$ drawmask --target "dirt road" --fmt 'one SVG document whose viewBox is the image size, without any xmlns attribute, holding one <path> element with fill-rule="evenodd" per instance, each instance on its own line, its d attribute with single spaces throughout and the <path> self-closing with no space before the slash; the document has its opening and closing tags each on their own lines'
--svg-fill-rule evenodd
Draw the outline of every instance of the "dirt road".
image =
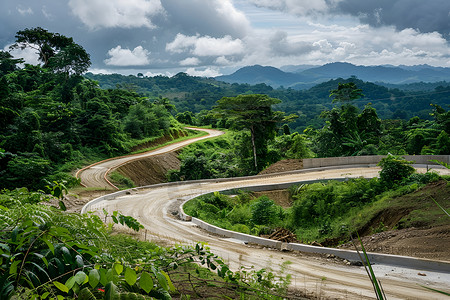
<svg viewBox="0 0 450 300">
<path fill-rule="evenodd" d="M 364 271 L 361 267 L 339 265 L 322 258 L 300 254 L 283 252 L 246 245 L 236 240 L 214 236 L 199 229 L 190 222 L 185 222 L 173 219 L 168 215 L 169 211 L 173 210 L 174 204 L 194 195 L 206 192 L 240 187 L 291 182 L 305 180 L 345 177 L 372 177 L 378 174 L 379 168 L 372 168 L 354 168 L 317 171 L 283 176 L 279 175 L 261 178 L 252 178 L 229 182 L 195 183 L 188 183 L 180 185 L 159 187 L 142 190 L 134 190 L 129 194 L 110 200 L 105 200 L 96 203 L 89 207 L 89 211 L 100 211 L 104 208 L 110 212 L 117 210 L 126 215 L 130 215 L 138 219 L 147 228 L 144 232 L 148 239 L 162 241 L 167 244 L 193 244 L 200 241 L 206 242 L 211 247 L 212 251 L 225 259 L 233 269 L 237 269 L 241 266 L 254 266 L 259 269 L 270 267 L 277 270 L 283 262 L 289 261 L 288 271 L 293 275 L 293 286 L 299 289 L 310 291 L 314 291 L 323 296 L 350 299 L 360 299 L 373 298 L 372 287 Z M 415 270 L 402 269 L 379 265 L 375 266 L 387 295 L 388 299 L 441 299 L 440 295 L 425 289 L 419 285 L 441 288 L 447 288 L 450 281 L 450 274 L 433 274 L 428 271 L 426 277 L 418 275 L 421 271 Z"/>
<path fill-rule="evenodd" d="M 132 155 L 111 159 L 96 163 L 84 168 L 77 172 L 76 177 L 80 179 L 83 186 L 109 190 L 116 190 L 118 189 L 107 180 L 107 173 L 122 165 L 131 161 L 174 151 L 183 147 L 201 140 L 222 135 L 225 132 L 210 129 L 192 128 L 186 128 L 206 132 L 208 135 L 179 142 L 147 152 L 140 154 Z"/>
<path fill-rule="evenodd" d="M 166 244 L 194 244 L 199 241 L 206 242 L 214 253 L 219 255 L 227 261 L 232 269 L 237 270 L 240 266 L 279 270 L 282 263 L 289 262 L 286 271 L 293 275 L 292 286 L 297 289 L 315 294 L 318 298 L 327 297 L 342 299 L 375 299 L 370 281 L 362 267 L 350 266 L 337 263 L 333 260 L 317 256 L 290 252 L 281 252 L 276 250 L 247 245 L 237 240 L 212 235 L 198 228 L 190 222 L 185 222 L 172 218 L 169 214 L 185 199 L 201 193 L 248 186 L 267 185 L 307 180 L 346 177 L 373 177 L 378 175 L 379 167 L 362 168 L 332 169 L 294 174 L 246 178 L 229 182 L 214 182 L 204 183 L 192 182 L 183 184 L 162 186 L 145 189 L 134 189 L 127 194 L 106 200 L 98 201 L 88 206 L 88 210 L 102 212 L 103 207 L 110 212 L 117 210 L 126 215 L 130 215 L 138 219 L 146 228 L 142 233 L 147 239 Z M 426 272 L 426 277 L 421 270 L 404 269 L 381 265 L 375 265 L 375 272 L 382 283 L 388 299 L 442 299 L 442 295 L 428 290 L 421 286 L 426 286 L 450 291 L 450 273 L 440 273 Z M 111 161 L 96 165 L 81 173 L 82 182 L 90 186 L 105 186 L 101 179 L 108 169 L 117 167 L 117 162 L 124 163 L 128 158 Z M 171 151 L 183 146 L 179 144 L 171 147 L 161 151 Z M 218 135 L 221 133 L 212 131 L 210 135 Z M 137 159 L 142 156 L 135 156 L 130 159 Z"/>
</svg>

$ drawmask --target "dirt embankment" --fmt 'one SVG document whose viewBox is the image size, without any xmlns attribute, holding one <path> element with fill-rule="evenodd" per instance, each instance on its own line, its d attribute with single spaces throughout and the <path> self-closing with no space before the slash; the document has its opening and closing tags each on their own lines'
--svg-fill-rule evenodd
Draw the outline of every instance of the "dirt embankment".
<svg viewBox="0 0 450 300">
<path fill-rule="evenodd" d="M 450 219 L 438 210 L 431 198 L 435 200 L 446 208 L 450 208 L 450 188 L 445 181 L 438 181 L 427 186 L 414 193 L 408 194 L 396 199 L 396 204 L 377 213 L 360 232 L 365 247 L 367 251 L 432 259 L 450 261 Z M 303 165 L 301 160 L 284 160 L 271 165 L 259 174 L 268 174 L 301 169 Z M 286 191 L 257 192 L 256 196 L 266 195 L 280 205 L 287 208 L 292 201 Z M 338 247 L 345 249 L 354 249 L 353 244 L 349 243 Z M 426 213 L 430 210 L 439 211 L 435 216 Z M 432 222 L 428 218 L 438 218 L 443 222 Z M 331 243 L 327 246 L 333 246 L 333 240 Z"/>
<path fill-rule="evenodd" d="M 178 152 L 171 152 L 166 154 L 162 154 L 130 162 L 116 169 L 116 171 L 125 176 L 129 178 L 134 182 L 135 186 L 142 186 L 160 183 L 167 182 L 167 178 L 166 175 L 169 170 L 174 169 L 180 169 L 180 161 L 177 156 L 178 156 Z"/>
</svg>

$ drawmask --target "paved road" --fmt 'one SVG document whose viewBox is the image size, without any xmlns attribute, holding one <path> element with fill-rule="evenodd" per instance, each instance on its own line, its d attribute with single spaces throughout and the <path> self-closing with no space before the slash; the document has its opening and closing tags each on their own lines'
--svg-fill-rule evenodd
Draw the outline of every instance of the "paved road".
<svg viewBox="0 0 450 300">
<path fill-rule="evenodd" d="M 146 227 L 142 233 L 149 239 L 167 244 L 194 244 L 200 241 L 206 242 L 214 253 L 218 254 L 227 261 L 232 269 L 236 270 L 241 266 L 254 266 L 258 269 L 269 267 L 277 271 L 281 264 L 287 261 L 291 262 L 286 270 L 293 276 L 293 286 L 298 289 L 315 292 L 319 295 L 341 299 L 374 299 L 374 294 L 371 285 L 364 270 L 360 267 L 338 265 L 321 258 L 298 253 L 283 252 L 257 247 L 248 246 L 239 241 L 212 235 L 198 228 L 190 222 L 179 221 L 169 216 L 168 211 L 173 210 L 173 206 L 192 196 L 206 192 L 249 186 L 278 184 L 306 180 L 347 177 L 373 177 L 378 175 L 379 167 L 357 167 L 342 169 L 332 169 L 294 174 L 247 178 L 228 182 L 215 182 L 203 183 L 193 182 L 177 185 L 160 186 L 144 189 L 133 189 L 131 193 L 108 200 L 98 201 L 89 206 L 88 211 L 102 211 L 103 207 L 110 212 L 118 210 L 125 215 L 130 215 L 138 219 Z M 442 295 L 429 291 L 419 285 L 423 285 L 440 289 L 449 289 L 450 273 L 445 274 L 428 272 L 426 277 L 417 275 L 421 270 L 402 269 L 380 265 L 375 267 L 375 271 L 382 283 L 388 299 L 442 299 Z M 90 168 L 92 173 L 88 175 L 81 173 L 83 182 L 90 184 L 100 184 L 102 175 L 98 171 L 114 167 L 109 161 Z M 219 132 L 210 132 L 211 135 L 219 135 Z M 142 156 L 136 156 L 131 159 L 137 159 Z M 125 163 L 120 159 L 120 164 Z"/>
</svg>

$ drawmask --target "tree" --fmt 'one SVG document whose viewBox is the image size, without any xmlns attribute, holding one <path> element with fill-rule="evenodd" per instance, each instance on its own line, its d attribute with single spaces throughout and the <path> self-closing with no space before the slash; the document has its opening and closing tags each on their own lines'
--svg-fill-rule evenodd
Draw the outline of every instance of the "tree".
<svg viewBox="0 0 450 300">
<path fill-rule="evenodd" d="M 4 75 L 14 71 L 18 69 L 17 64 L 23 63 L 25 61 L 22 59 L 16 59 L 8 52 L 4 51 L 0 51 L 0 77 Z"/>
<path fill-rule="evenodd" d="M 338 102 L 347 103 L 365 96 L 362 94 L 362 90 L 357 88 L 355 83 L 351 82 L 347 83 L 339 83 L 337 89 L 331 91 L 330 93 L 330 97 L 334 97 L 332 102 Z"/>
<path fill-rule="evenodd" d="M 228 118 L 233 124 L 236 129 L 247 129 L 250 131 L 254 165 L 255 171 L 259 171 L 261 167 L 258 163 L 259 157 L 264 156 L 267 152 L 267 140 L 274 138 L 276 131 L 276 123 L 289 121 L 296 117 L 296 115 L 284 116 L 284 112 L 272 111 L 272 106 L 281 102 L 281 100 L 275 98 L 271 98 L 266 95 L 254 94 L 249 95 L 239 95 L 235 97 L 224 97 L 217 101 L 217 105 L 214 109 L 218 116 L 224 118 Z"/>
<path fill-rule="evenodd" d="M 90 57 L 83 47 L 73 42 L 72 38 L 66 37 L 57 33 L 52 33 L 40 27 L 28 29 L 16 32 L 16 42 L 9 47 L 12 49 L 23 49 L 28 48 L 35 49 L 39 56 L 39 60 L 43 62 L 43 68 L 49 68 L 56 72 L 61 72 L 67 74 L 73 74 L 80 75 L 86 71 L 90 65 Z"/>
<path fill-rule="evenodd" d="M 415 172 L 415 169 L 411 166 L 412 162 L 411 161 L 407 161 L 402 157 L 391 155 L 389 154 L 388 156 L 382 159 L 378 164 L 382 169 L 379 174 L 380 174 L 380 179 L 386 186 L 390 187 L 404 179 L 408 177 Z"/>
</svg>

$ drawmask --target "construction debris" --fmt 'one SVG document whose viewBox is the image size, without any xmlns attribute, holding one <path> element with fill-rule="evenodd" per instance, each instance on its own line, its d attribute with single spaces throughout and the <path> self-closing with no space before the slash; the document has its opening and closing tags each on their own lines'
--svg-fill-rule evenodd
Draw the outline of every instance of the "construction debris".
<svg viewBox="0 0 450 300">
<path fill-rule="evenodd" d="M 289 243 L 298 242 L 296 235 L 290 231 L 284 228 L 278 228 L 267 238 L 283 242 Z"/>
</svg>

